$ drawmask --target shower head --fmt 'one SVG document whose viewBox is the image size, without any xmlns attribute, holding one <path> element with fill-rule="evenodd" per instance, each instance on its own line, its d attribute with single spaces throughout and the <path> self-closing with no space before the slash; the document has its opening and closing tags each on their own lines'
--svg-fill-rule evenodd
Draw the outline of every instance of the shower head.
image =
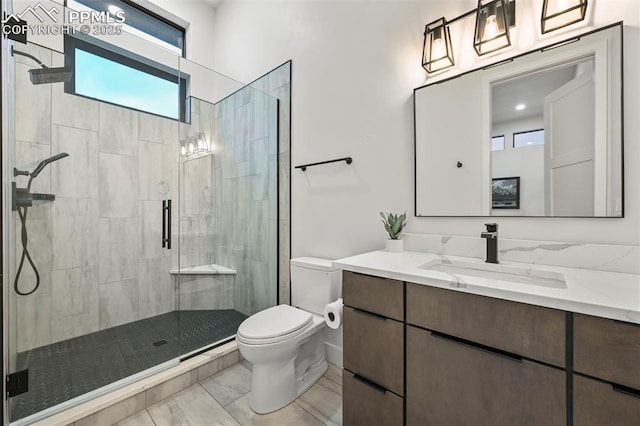
<svg viewBox="0 0 640 426">
<path fill-rule="evenodd" d="M 71 80 L 72 72 L 68 67 L 48 68 L 46 67 L 41 69 L 32 69 L 28 71 L 30 75 L 30 79 L 33 85 L 54 83 L 63 82 L 67 82 Z"/>
<path fill-rule="evenodd" d="M 51 157 L 44 160 L 40 162 L 33 172 L 30 173 L 31 178 L 34 178 L 38 176 L 38 175 L 48 164 L 66 157 L 70 155 L 69 154 L 63 152 Z"/>
<path fill-rule="evenodd" d="M 41 61 L 36 57 L 30 54 L 16 50 L 11 46 L 11 55 L 18 55 L 30 58 L 42 67 L 41 69 L 34 69 L 28 70 L 32 84 L 36 85 L 70 81 L 72 77 L 72 72 L 70 68 L 66 67 L 49 68 Z"/>
</svg>

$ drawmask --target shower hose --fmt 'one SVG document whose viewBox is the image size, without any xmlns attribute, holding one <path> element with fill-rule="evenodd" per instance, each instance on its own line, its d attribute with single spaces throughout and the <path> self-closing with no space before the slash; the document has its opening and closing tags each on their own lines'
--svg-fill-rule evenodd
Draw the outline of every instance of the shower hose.
<svg viewBox="0 0 640 426">
<path fill-rule="evenodd" d="M 27 243 L 28 245 L 28 236 L 26 224 L 28 207 L 24 206 L 25 207 L 18 207 L 17 210 L 21 223 L 21 240 L 23 249 L 19 265 L 16 274 L 14 285 L 14 290 L 19 295 L 26 296 L 35 292 L 38 288 L 40 284 L 40 277 L 36 266 L 28 250 Z M 25 292 L 21 292 L 18 286 L 20 276 L 24 265 L 25 259 L 27 259 L 35 274 L 36 280 L 35 286 L 31 291 Z M 30 177 L 27 186 L 27 191 L 29 194 L 33 177 Z"/>
</svg>

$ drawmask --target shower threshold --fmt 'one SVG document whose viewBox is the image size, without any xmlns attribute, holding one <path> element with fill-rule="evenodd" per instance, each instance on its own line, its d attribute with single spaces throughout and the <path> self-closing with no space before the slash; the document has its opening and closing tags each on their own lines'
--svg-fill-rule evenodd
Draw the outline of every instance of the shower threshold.
<svg viewBox="0 0 640 426">
<path fill-rule="evenodd" d="M 192 311 L 176 311 L 129 323 L 26 351 L 18 354 L 16 371 L 29 368 L 29 392 L 11 398 L 10 403 L 11 422 L 31 415 L 143 371 L 173 360 L 236 334 L 237 328 L 247 316 L 234 310 L 196 310 Z"/>
</svg>

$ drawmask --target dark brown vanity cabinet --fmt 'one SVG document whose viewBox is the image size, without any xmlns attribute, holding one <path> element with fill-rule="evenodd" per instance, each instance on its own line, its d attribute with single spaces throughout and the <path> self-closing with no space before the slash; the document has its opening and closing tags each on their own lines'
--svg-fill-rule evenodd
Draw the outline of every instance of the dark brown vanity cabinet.
<svg viewBox="0 0 640 426">
<path fill-rule="evenodd" d="M 574 370 L 573 382 L 574 406 L 574 425 L 640 425 L 640 326 L 608 319 L 579 314 L 574 314 L 573 330 Z"/>
<path fill-rule="evenodd" d="M 516 424 L 539 425 L 566 425 L 565 313 L 561 311 L 432 287 L 407 283 L 406 389 L 406 425 L 470 425 L 499 425 Z"/>
<path fill-rule="evenodd" d="M 440 288 L 348 272 L 343 272 L 344 326 L 343 418 L 345 426 L 356 425 L 571 425 L 640 425 L 640 326 L 632 324 Z"/>
<path fill-rule="evenodd" d="M 417 327 L 407 326 L 407 372 L 406 411 L 407 425 L 536 425 L 545 426 L 566 424 L 565 371 L 553 368 L 531 361 L 509 356 L 461 342 Z"/>
<path fill-rule="evenodd" d="M 403 424 L 404 364 L 404 282 L 365 275 L 344 271 L 343 276 L 343 292 L 344 308 L 343 328 L 344 336 L 343 349 L 344 359 L 343 382 L 343 420 L 345 425 L 379 425 L 390 426 Z"/>
</svg>

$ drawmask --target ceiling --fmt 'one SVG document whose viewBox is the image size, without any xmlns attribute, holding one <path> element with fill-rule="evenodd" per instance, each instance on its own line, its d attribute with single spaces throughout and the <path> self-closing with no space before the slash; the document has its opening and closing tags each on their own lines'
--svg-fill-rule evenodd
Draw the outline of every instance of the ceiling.
<svg viewBox="0 0 640 426">
<path fill-rule="evenodd" d="M 200 0 L 203 2 L 207 4 L 213 8 L 217 8 L 224 0 Z"/>
<path fill-rule="evenodd" d="M 577 68 L 593 61 L 589 59 L 579 64 L 570 64 L 563 67 L 527 75 L 492 85 L 492 124 L 543 115 L 543 105 L 545 96 L 567 83 L 575 77 Z M 525 108 L 521 110 L 514 108 L 520 104 L 524 104 Z"/>
</svg>

